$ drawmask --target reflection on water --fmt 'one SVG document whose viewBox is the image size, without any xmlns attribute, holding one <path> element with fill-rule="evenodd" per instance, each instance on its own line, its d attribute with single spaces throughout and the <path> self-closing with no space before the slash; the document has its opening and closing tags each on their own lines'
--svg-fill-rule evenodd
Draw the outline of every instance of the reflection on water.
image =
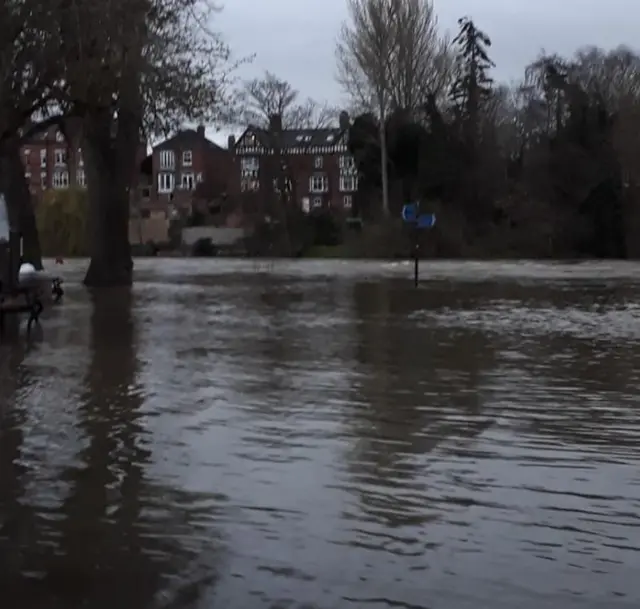
<svg viewBox="0 0 640 609">
<path fill-rule="evenodd" d="M 636 412 L 640 381 L 640 266 L 625 264 L 430 264 L 420 289 L 411 287 L 411 267 L 399 263 L 280 262 L 267 272 L 240 261 L 139 261 L 134 290 L 89 294 L 80 286 L 81 264 L 67 266 L 65 305 L 47 312 L 42 336 L 36 343 L 0 346 L 0 593 L 7 609 L 145 608 L 396 607 L 452 608 L 631 607 L 640 595 L 634 575 L 640 566 L 640 415 Z"/>
</svg>

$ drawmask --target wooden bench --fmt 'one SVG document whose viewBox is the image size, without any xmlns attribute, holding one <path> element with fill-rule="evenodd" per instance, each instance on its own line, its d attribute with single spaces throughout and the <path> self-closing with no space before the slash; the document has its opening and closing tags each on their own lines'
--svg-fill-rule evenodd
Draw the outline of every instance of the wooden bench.
<svg viewBox="0 0 640 609">
<path fill-rule="evenodd" d="M 44 307 L 40 298 L 39 289 L 33 286 L 23 287 L 19 286 L 9 290 L 3 289 L 0 284 L 0 336 L 4 334 L 5 326 L 5 317 L 8 315 L 20 315 L 26 313 L 29 315 L 27 323 L 27 333 L 30 333 L 33 323 L 39 324 L 39 319 Z"/>
</svg>

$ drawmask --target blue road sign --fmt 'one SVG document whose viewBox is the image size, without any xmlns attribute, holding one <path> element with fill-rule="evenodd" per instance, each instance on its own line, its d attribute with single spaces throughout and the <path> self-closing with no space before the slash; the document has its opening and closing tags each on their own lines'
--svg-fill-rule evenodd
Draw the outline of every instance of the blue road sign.
<svg viewBox="0 0 640 609">
<path fill-rule="evenodd" d="M 408 222 L 417 222 L 417 203 L 412 203 L 403 205 L 402 210 L 402 217 L 403 221 Z"/>
<path fill-rule="evenodd" d="M 432 228 L 436 222 L 436 218 L 435 214 L 431 213 L 432 214 L 426 214 L 420 215 L 417 219 L 417 228 Z"/>
</svg>

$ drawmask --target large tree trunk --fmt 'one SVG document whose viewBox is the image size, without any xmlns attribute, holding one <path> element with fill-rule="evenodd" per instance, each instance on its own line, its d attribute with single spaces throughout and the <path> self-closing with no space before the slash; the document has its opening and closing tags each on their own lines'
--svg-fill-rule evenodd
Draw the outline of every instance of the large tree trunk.
<svg viewBox="0 0 640 609">
<path fill-rule="evenodd" d="M 4 193 L 13 228 L 23 237 L 23 260 L 32 264 L 39 270 L 43 268 L 41 250 L 31 195 L 24 174 L 24 167 L 21 159 L 20 142 L 16 139 L 5 141 L 0 151 L 0 192 Z"/>
<path fill-rule="evenodd" d="M 140 143 L 140 123 L 136 115 L 122 112 L 116 120 L 110 111 L 93 113 L 85 118 L 83 131 L 85 163 L 88 176 L 89 212 L 89 248 L 91 260 L 84 282 L 86 286 L 99 287 L 131 285 L 133 265 L 128 233 L 129 217 L 130 190 L 133 184 L 137 154 Z"/>
</svg>

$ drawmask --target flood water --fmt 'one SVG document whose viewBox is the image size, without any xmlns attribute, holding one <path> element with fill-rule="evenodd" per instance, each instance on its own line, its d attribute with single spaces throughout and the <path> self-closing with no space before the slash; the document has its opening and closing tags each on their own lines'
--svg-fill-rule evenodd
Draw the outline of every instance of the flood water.
<svg viewBox="0 0 640 609">
<path fill-rule="evenodd" d="M 135 288 L 90 296 L 81 285 L 83 263 L 62 266 L 67 291 L 63 305 L 46 312 L 41 335 L 0 347 L 0 606 L 4 609 L 261 609 L 271 608 L 588 609 L 637 607 L 640 600 L 640 386 L 640 264 L 428 263 L 419 289 L 413 289 L 411 266 L 396 263 L 276 262 L 259 268 L 251 261 L 138 260 Z"/>
</svg>

